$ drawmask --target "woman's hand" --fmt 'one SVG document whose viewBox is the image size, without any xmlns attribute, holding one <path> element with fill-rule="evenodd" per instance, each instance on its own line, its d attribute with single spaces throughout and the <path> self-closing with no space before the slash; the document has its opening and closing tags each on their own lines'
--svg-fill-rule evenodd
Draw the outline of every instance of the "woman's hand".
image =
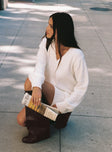
<svg viewBox="0 0 112 152">
<path fill-rule="evenodd" d="M 57 107 L 55 103 L 54 105 L 51 106 L 57 108 Z"/>
<path fill-rule="evenodd" d="M 34 105 L 35 103 L 35 106 L 39 106 L 41 103 L 41 99 L 42 95 L 41 90 L 39 87 L 33 87 L 32 97 L 32 101 Z"/>
<path fill-rule="evenodd" d="M 51 106 L 57 108 L 56 104 L 55 103 L 54 105 Z M 59 113 L 60 114 L 61 114 L 60 110 Z"/>
</svg>

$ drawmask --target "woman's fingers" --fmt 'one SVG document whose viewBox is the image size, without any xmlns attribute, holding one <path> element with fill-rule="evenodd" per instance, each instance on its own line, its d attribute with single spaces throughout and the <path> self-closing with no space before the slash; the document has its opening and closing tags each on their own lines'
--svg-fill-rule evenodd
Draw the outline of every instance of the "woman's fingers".
<svg viewBox="0 0 112 152">
<path fill-rule="evenodd" d="M 35 103 L 36 106 L 39 106 L 41 103 L 41 98 L 38 98 Z"/>
<path fill-rule="evenodd" d="M 41 98 L 38 98 L 38 107 L 41 103 Z"/>
<path fill-rule="evenodd" d="M 35 106 L 39 106 L 41 103 L 41 92 L 40 88 L 34 88 L 33 91 L 32 96 L 32 100 L 35 105 Z"/>
<path fill-rule="evenodd" d="M 41 98 L 37 97 L 34 97 L 33 100 L 33 102 L 35 105 L 36 106 L 40 105 Z"/>
</svg>

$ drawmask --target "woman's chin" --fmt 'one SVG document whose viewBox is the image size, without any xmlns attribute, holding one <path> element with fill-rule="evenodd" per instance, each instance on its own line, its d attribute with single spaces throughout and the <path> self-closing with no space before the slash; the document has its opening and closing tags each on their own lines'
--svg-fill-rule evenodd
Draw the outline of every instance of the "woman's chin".
<svg viewBox="0 0 112 152">
<path fill-rule="evenodd" d="M 46 38 L 51 39 L 52 36 L 48 35 L 46 35 Z"/>
<path fill-rule="evenodd" d="M 51 39 L 51 37 L 46 36 L 47 39 Z"/>
</svg>

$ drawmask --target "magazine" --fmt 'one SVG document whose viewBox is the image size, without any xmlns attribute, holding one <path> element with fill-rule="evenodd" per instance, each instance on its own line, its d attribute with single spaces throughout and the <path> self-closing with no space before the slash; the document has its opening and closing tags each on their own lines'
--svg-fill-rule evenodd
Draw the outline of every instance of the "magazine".
<svg viewBox="0 0 112 152">
<path fill-rule="evenodd" d="M 35 111 L 48 118 L 54 121 L 55 121 L 59 113 L 59 111 L 54 107 L 48 105 L 42 102 L 41 103 L 39 106 L 34 105 L 31 99 L 32 96 L 27 93 L 25 93 L 23 99 L 22 100 L 22 104 L 23 104 L 28 107 Z"/>
</svg>

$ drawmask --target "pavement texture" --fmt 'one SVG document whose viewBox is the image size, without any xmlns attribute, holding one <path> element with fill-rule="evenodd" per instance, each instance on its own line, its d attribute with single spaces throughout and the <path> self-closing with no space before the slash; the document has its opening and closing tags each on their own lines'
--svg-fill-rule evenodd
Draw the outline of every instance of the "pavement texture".
<svg viewBox="0 0 112 152">
<path fill-rule="evenodd" d="M 8 8 L 4 11 L 0 11 L 0 152 L 49 152 L 112 152 L 112 41 L 111 43 L 112 35 L 112 0 L 39 0 L 34 1 L 36 2 L 26 1 L 19 1 L 9 1 Z M 21 140 L 22 137 L 27 134 L 26 128 L 19 126 L 16 121 L 16 117 L 18 113 L 22 108 L 21 101 L 23 97 L 23 90 L 24 82 L 29 72 L 32 71 L 35 64 L 35 58 L 41 38 L 44 34 L 47 24 L 49 15 L 58 11 L 64 11 L 69 13 L 72 15 L 75 25 L 75 33 L 80 46 L 84 52 L 88 68 L 90 80 L 88 91 L 83 101 L 73 112 L 66 128 L 59 130 L 51 127 L 51 138 L 48 139 L 35 144 L 23 144 Z"/>
</svg>

